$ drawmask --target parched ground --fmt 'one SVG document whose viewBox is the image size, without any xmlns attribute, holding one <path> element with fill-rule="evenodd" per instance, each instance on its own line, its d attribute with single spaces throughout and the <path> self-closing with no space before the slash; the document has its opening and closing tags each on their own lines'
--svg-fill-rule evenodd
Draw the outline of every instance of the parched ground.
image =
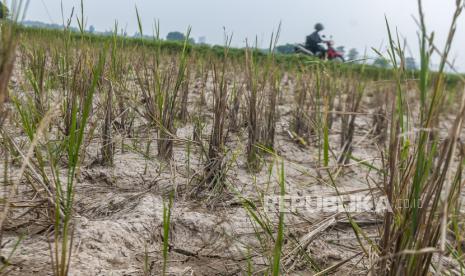
<svg viewBox="0 0 465 276">
<path fill-rule="evenodd" d="M 264 237 L 263 229 L 253 222 L 237 192 L 255 203 L 260 214 L 267 216 L 277 229 L 277 217 L 275 213 L 265 211 L 262 205 L 263 195 L 279 194 L 277 167 L 272 156 L 266 155 L 262 171 L 254 175 L 247 170 L 245 152 L 247 137 L 245 127 L 228 135 L 227 147 L 231 150 L 227 156 L 229 170 L 223 196 L 204 200 L 197 199 L 189 194 L 190 188 L 196 184 L 194 176 L 202 171 L 199 149 L 194 146 L 188 156 L 185 143 L 178 141 L 175 146 L 174 160 L 167 164 L 156 159 L 156 134 L 140 125 L 140 137 L 124 137 L 116 132 L 114 137 L 116 148 L 114 167 L 103 167 L 97 163 L 100 144 L 98 136 L 91 140 L 77 177 L 72 250 L 71 275 L 143 275 L 146 269 L 150 275 L 160 275 L 162 263 L 162 236 L 163 208 L 171 191 L 175 192 L 170 228 L 169 275 L 247 275 L 249 270 L 256 275 L 262 275 L 269 266 L 272 243 L 266 248 L 257 240 L 257 236 Z M 334 266 L 336 275 L 365 275 L 374 265 L 375 252 L 370 252 L 374 258 L 367 258 L 344 212 L 312 212 L 308 210 L 285 214 L 286 241 L 283 251 L 284 268 L 289 274 L 310 275 L 317 271 L 310 266 L 323 270 Z M 18 238 L 23 237 L 11 260 L 10 275 L 51 275 L 50 247 L 54 243 L 52 224 L 46 217 L 51 217 L 49 205 L 34 197 L 29 185 L 23 179 L 15 200 L 11 219 L 5 226 L 3 256 L 12 251 Z M 336 192 L 318 158 L 317 137 L 311 137 L 307 146 L 302 145 L 289 133 L 294 107 L 293 83 L 289 81 L 279 102 L 275 150 L 284 162 L 287 194 L 297 196 L 335 196 Z M 381 155 L 373 131 L 373 116 L 380 102 L 375 89 L 368 88 L 356 120 L 353 155 L 365 163 L 353 161 L 343 167 L 337 167 L 333 159 L 340 153 L 340 117 L 336 111 L 333 115 L 334 123 L 330 133 L 330 144 L 333 155 L 330 169 L 335 175 L 335 183 L 340 193 L 365 195 L 378 194 L 381 176 L 367 165 L 381 166 Z M 376 243 L 383 215 L 371 212 L 352 214 L 367 236 Z M 196 114 L 199 94 L 194 84 L 189 99 L 189 114 Z M 181 138 L 192 138 L 193 124 L 181 124 L 176 134 Z M 11 124 L 11 133 L 21 138 L 21 132 Z M 10 175 L 14 176 L 20 167 L 10 166 Z M 145 151 L 148 140 L 152 140 L 147 156 Z M 301 241 L 303 248 L 299 251 L 295 241 Z M 365 240 L 361 242 L 369 252 L 370 246 Z M 202 133 L 208 138 L 210 125 Z M 204 110 L 204 115 L 211 118 L 211 112 Z M 447 120 L 440 127 L 447 127 Z M 268 168 L 274 163 L 271 173 Z M 211 98 L 208 88 L 207 99 Z"/>
</svg>

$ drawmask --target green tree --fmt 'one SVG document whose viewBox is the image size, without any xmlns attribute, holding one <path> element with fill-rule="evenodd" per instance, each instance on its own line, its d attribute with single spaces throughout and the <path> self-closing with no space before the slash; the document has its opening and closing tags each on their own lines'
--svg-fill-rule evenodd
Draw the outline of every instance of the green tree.
<svg viewBox="0 0 465 276">
<path fill-rule="evenodd" d="M 185 39 L 185 35 L 183 33 L 176 31 L 172 31 L 174 32 L 169 32 L 167 35 L 166 40 L 173 41 L 184 41 Z"/>
<path fill-rule="evenodd" d="M 89 28 L 89 33 L 93 34 L 94 32 L 95 34 L 95 28 L 92 24 Z"/>
<path fill-rule="evenodd" d="M 382 57 L 378 57 L 378 59 L 377 57 L 373 63 L 373 65 L 381 68 L 387 68 L 389 67 L 389 63 L 386 59 Z"/>
<path fill-rule="evenodd" d="M 407 70 L 417 70 L 417 65 L 415 59 L 412 57 L 407 57 L 405 60 L 405 66 Z"/>
<path fill-rule="evenodd" d="M 276 51 L 279 53 L 283 54 L 287 54 L 294 53 L 294 50 L 295 46 L 291 44 L 284 44 L 286 45 L 281 45 L 276 47 Z"/>
<path fill-rule="evenodd" d="M 349 50 L 348 57 L 349 60 L 357 60 L 359 56 L 359 53 L 357 49 L 353 48 Z"/>
</svg>

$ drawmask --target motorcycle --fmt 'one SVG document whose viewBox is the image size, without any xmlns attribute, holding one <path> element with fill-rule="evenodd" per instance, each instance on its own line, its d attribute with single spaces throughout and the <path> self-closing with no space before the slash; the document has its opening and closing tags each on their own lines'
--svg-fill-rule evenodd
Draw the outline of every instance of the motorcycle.
<svg viewBox="0 0 465 276">
<path fill-rule="evenodd" d="M 326 51 L 323 56 L 322 53 L 314 53 L 301 44 L 296 44 L 295 46 L 295 50 L 297 53 L 301 53 L 312 56 L 317 56 L 322 59 L 325 59 L 343 63 L 345 62 L 344 55 L 342 52 L 337 51 L 334 47 L 334 41 L 332 40 L 328 40 L 323 42 L 323 43 L 326 47 Z"/>
</svg>

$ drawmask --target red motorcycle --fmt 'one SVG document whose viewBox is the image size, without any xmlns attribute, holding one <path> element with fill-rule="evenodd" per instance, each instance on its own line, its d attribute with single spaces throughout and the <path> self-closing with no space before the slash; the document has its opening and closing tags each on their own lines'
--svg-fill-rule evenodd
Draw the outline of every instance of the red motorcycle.
<svg viewBox="0 0 465 276">
<path fill-rule="evenodd" d="M 344 53 L 337 51 L 334 47 L 334 41 L 330 40 L 328 40 L 323 42 L 326 46 L 326 52 L 322 54 L 323 53 L 314 53 L 301 44 L 297 44 L 295 48 L 296 52 L 299 53 L 303 53 L 307 55 L 316 56 L 317 56 L 322 59 L 326 59 L 331 60 L 342 63 L 345 62 L 344 55 Z"/>
<path fill-rule="evenodd" d="M 334 41 L 330 40 L 329 41 L 325 41 L 325 45 L 326 44 L 328 48 L 326 54 L 328 59 L 340 62 L 345 62 L 344 55 L 344 53 L 342 52 L 337 51 L 334 47 Z"/>
</svg>

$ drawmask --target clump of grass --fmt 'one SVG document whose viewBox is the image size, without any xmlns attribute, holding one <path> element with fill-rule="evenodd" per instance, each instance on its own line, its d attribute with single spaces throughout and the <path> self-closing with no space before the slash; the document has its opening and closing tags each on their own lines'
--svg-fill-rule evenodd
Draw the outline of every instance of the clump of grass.
<svg viewBox="0 0 465 276">
<path fill-rule="evenodd" d="M 18 42 L 18 21 L 24 12 L 23 10 L 24 1 L 13 1 L 12 8 L 11 20 L 0 20 L 0 35 L 1 39 L 0 46 L 0 126 L 1 126 L 6 116 L 6 112 L 3 105 L 9 98 L 8 87 L 9 81 L 12 75 L 16 56 L 15 52 Z M 2 9 L 7 7 L 2 5 Z"/>
<path fill-rule="evenodd" d="M 310 106 L 308 98 L 310 90 L 309 88 L 310 82 L 309 78 L 307 74 L 298 74 L 296 82 L 297 82 L 296 88 L 294 96 L 294 104 L 295 108 L 292 114 L 291 129 L 293 136 L 299 141 L 301 145 L 306 145 L 309 140 L 312 129 L 310 114 L 313 110 L 310 110 Z"/>
<path fill-rule="evenodd" d="M 387 138 L 388 122 L 388 117 L 387 110 L 389 99 L 389 92 L 385 87 L 375 92 L 374 98 L 375 98 L 375 109 L 372 120 L 373 134 L 376 140 L 376 143 L 383 148 Z"/>
<path fill-rule="evenodd" d="M 285 206 L 284 197 L 286 194 L 286 182 L 284 162 L 274 153 L 270 149 L 263 148 L 263 150 L 274 156 L 274 161 L 270 164 L 269 171 L 269 180 L 272 177 L 274 168 L 276 167 L 279 201 L 275 207 L 277 207 L 276 213 L 277 219 L 276 224 L 273 220 L 271 212 L 275 210 L 263 210 L 262 207 L 266 204 L 264 195 L 261 192 L 258 201 L 250 200 L 246 198 L 235 189 L 237 197 L 241 200 L 242 205 L 248 216 L 253 228 L 255 237 L 259 244 L 250 249 L 258 256 L 262 257 L 266 261 L 264 269 L 257 271 L 266 275 L 281 275 L 284 271 L 282 261 L 283 250 L 287 237 L 285 233 L 286 228 L 285 217 Z M 250 251 L 248 254 L 248 271 L 252 271 L 252 263 L 250 259 Z"/>
<path fill-rule="evenodd" d="M 2 140 L 2 154 L 4 157 L 4 167 L 2 171 L 3 176 L 1 178 L 6 188 L 1 198 L 2 208 L 0 212 L 0 244 L 3 244 L 3 239 L 4 223 L 9 215 L 11 204 L 13 197 L 17 191 L 17 182 L 11 183 L 8 173 L 9 167 L 9 155 L 6 142 L 8 139 L 3 130 L 3 123 L 7 120 L 8 114 L 4 105 L 9 99 L 9 92 L 8 88 L 15 64 L 16 52 L 17 45 L 19 41 L 18 30 L 18 22 L 26 12 L 25 2 L 21 1 L 13 1 L 12 8 L 13 13 L 9 16 L 6 6 L 2 4 L 0 8 L 2 9 L 1 13 L 4 17 L 11 16 L 10 20 L 6 20 L 0 19 L 0 129 Z M 6 268 L 11 265 L 11 259 L 22 239 L 18 239 L 12 251 L 10 251 L 7 258 L 3 257 L 2 251 L 2 263 L 0 266 L 0 273 L 5 273 Z M 31 155 L 35 146 L 33 143 L 28 152 L 28 159 Z M 25 170 L 25 165 L 29 162 L 23 159 L 22 172 Z M 1 248 L 3 252 L 3 245 Z"/>
<path fill-rule="evenodd" d="M 183 82 L 181 94 L 180 108 L 178 117 L 181 122 L 186 122 L 187 119 L 189 114 L 188 113 L 188 102 L 189 92 L 190 74 L 190 70 L 187 69 L 186 72 L 185 81 Z"/>
<path fill-rule="evenodd" d="M 257 48 L 253 49 L 248 47 L 245 51 L 245 60 L 246 64 L 245 68 L 247 97 L 247 126 L 248 130 L 247 157 L 248 166 L 251 171 L 258 171 L 261 165 L 260 146 L 263 145 L 273 148 L 274 144 L 276 117 L 276 110 L 277 98 L 279 94 L 280 77 L 277 70 L 275 60 L 275 50 L 279 38 L 280 30 L 280 25 L 276 34 L 272 34 L 268 53 L 265 61 L 262 64 L 258 58 L 259 52 Z M 268 102 L 264 100 L 268 97 Z"/>
<path fill-rule="evenodd" d="M 408 108 L 402 85 L 405 73 L 402 67 L 403 53 L 399 43 L 395 41 L 387 23 L 390 46 L 388 53 L 396 75 L 397 88 L 395 101 L 392 107 L 388 176 L 385 186 L 386 193 L 393 209 L 393 213 L 387 212 L 384 219 L 384 227 L 380 244 L 381 252 L 378 264 L 379 273 L 385 275 L 427 275 L 433 272 L 443 274 L 442 258 L 447 252 L 447 233 L 451 220 L 451 208 L 457 207 L 453 201 L 460 189 L 461 164 L 455 172 L 451 168 L 456 158 L 457 139 L 463 124 L 465 112 L 465 96 L 463 96 L 455 119 L 449 130 L 447 138 L 441 143 L 437 135 L 431 135 L 430 131 L 434 126 L 434 122 L 440 115 L 438 106 L 444 93 L 444 70 L 455 33 L 457 21 L 463 9 L 463 1 L 458 0 L 445 47 L 441 55 L 439 71 L 431 84 L 429 68 L 434 46 L 432 38 L 427 32 L 421 2 L 419 0 L 420 22 L 420 39 L 421 69 L 418 84 L 420 93 L 419 130 L 411 134 L 411 124 L 407 115 Z M 409 202 L 409 206 L 403 206 L 401 202 Z M 464 159 L 458 159 L 458 164 L 462 163 Z"/>
<path fill-rule="evenodd" d="M 201 61 L 199 65 L 200 66 L 199 75 L 198 77 L 200 81 L 198 85 L 200 87 L 198 87 L 200 91 L 200 105 L 204 106 L 207 104 L 206 95 L 206 91 L 207 85 L 209 78 L 209 67 L 205 64 L 206 63 Z"/>
<path fill-rule="evenodd" d="M 178 95 L 185 80 L 188 61 L 188 54 L 187 50 L 191 28 L 189 27 L 187 32 L 183 50 L 180 55 L 177 73 L 173 72 L 168 74 L 176 76 L 174 82 L 167 87 L 162 92 L 162 101 L 159 107 L 159 118 L 158 145 L 158 156 L 165 160 L 171 159 L 173 154 L 173 147 L 176 130 L 175 122 L 178 99 Z"/>
<path fill-rule="evenodd" d="M 346 96 L 347 96 L 343 110 L 343 114 L 341 114 L 341 132 L 340 139 L 341 153 L 338 159 L 338 164 L 346 164 L 350 159 L 352 152 L 352 144 L 355 131 L 355 122 L 365 88 L 364 82 L 358 82 L 357 85 L 348 84 Z M 349 80 L 349 82 L 357 82 L 354 80 Z"/>
<path fill-rule="evenodd" d="M 204 115 L 203 117 L 200 110 L 197 112 L 201 115 L 194 116 L 192 120 L 193 120 L 193 128 L 192 139 L 193 141 L 198 143 L 202 143 L 202 139 L 205 127 L 206 127 L 206 125 Z"/>
<path fill-rule="evenodd" d="M 43 116 L 48 107 L 45 106 L 45 103 L 48 102 L 47 95 L 45 89 L 46 82 L 47 76 L 47 60 L 48 60 L 46 51 L 40 47 L 40 48 L 31 50 L 33 52 L 29 54 L 29 63 L 31 68 L 27 74 L 29 81 L 33 87 L 34 93 L 34 102 L 36 106 L 35 108 L 39 114 L 39 116 Z"/>
<path fill-rule="evenodd" d="M 285 225 L 284 218 L 284 210 L 281 210 L 285 203 L 280 201 L 278 226 L 278 230 L 274 249 L 272 275 L 277 276 L 281 274 L 281 258 L 282 250 L 284 242 L 284 229 Z M 284 197 L 286 193 L 285 190 L 285 177 L 284 164 L 285 163 L 281 162 L 281 167 L 279 173 L 279 177 L 280 197 L 282 201 L 284 201 Z"/>
<path fill-rule="evenodd" d="M 111 126 L 106 126 L 110 132 L 113 130 L 112 126 L 114 126 L 115 130 L 121 132 L 121 147 L 123 153 L 124 151 L 124 138 L 131 135 L 135 118 L 134 114 L 134 110 L 131 106 L 131 100 L 135 98 L 133 90 L 129 89 L 129 79 L 128 72 L 132 72 L 130 60 L 130 56 L 134 51 L 135 49 L 126 50 L 125 45 L 126 41 L 123 35 L 123 39 L 119 39 L 118 32 L 118 23 L 115 22 L 111 45 L 111 51 L 110 53 L 111 59 L 109 63 L 108 84 L 111 86 L 107 93 L 113 95 L 113 99 L 110 99 L 114 105 L 113 111 L 109 114 L 111 117 Z M 107 141 L 111 144 L 105 143 L 102 145 L 113 145 L 113 150 L 110 149 L 110 153 L 115 150 L 114 141 Z M 104 124 L 109 124 L 107 120 Z"/>
<path fill-rule="evenodd" d="M 248 131 L 247 154 L 247 159 L 248 165 L 250 169 L 255 171 L 259 169 L 260 163 L 259 154 L 257 146 L 260 140 L 259 121 L 259 114 L 256 112 L 261 109 L 259 109 L 259 99 L 260 101 L 258 78 L 258 69 L 254 55 L 254 51 L 247 47 L 245 59 L 246 61 L 247 90 L 248 92 L 247 98 L 248 102 L 248 106 L 247 127 Z"/>
<path fill-rule="evenodd" d="M 275 50 L 277 46 L 280 35 L 281 25 L 279 25 L 276 35 L 272 34 L 269 47 L 269 51 L 267 59 L 267 64 L 266 62 L 264 75 L 272 75 L 269 79 L 268 87 L 268 91 L 267 95 L 268 101 L 265 106 L 264 116 L 265 118 L 265 125 L 263 141 L 263 145 L 270 149 L 274 148 L 275 137 L 276 127 L 276 123 L 278 115 L 277 112 L 277 106 L 278 98 L 280 93 L 282 76 L 281 71 L 276 65 L 275 58 Z"/>
<path fill-rule="evenodd" d="M 240 124 L 239 122 L 239 118 L 241 105 L 241 98 L 243 91 L 243 86 L 236 83 L 238 82 L 234 82 L 233 87 L 231 93 L 231 98 L 229 110 L 229 116 L 228 120 L 229 124 L 228 128 L 230 132 L 238 132 Z"/>
<path fill-rule="evenodd" d="M 101 128 L 101 135 L 102 145 L 100 151 L 102 156 L 101 161 L 102 165 L 113 165 L 113 161 L 115 152 L 115 143 L 113 139 L 113 125 L 123 132 L 123 136 L 130 134 L 134 119 L 129 122 L 129 112 L 130 108 L 128 104 L 131 95 L 127 87 L 127 81 L 128 61 L 122 48 L 124 45 L 124 39 L 118 44 L 118 25 L 116 21 L 114 27 L 111 45 L 110 58 L 109 63 L 108 78 L 99 82 L 100 89 L 105 91 L 103 100 L 104 118 Z M 119 121 L 116 120 L 115 113 L 118 114 Z M 124 138 L 121 143 L 124 144 Z M 124 152 L 124 146 L 122 148 Z"/>
<path fill-rule="evenodd" d="M 73 236 L 73 228 L 72 224 L 75 180 L 82 158 L 82 151 L 87 125 L 92 114 L 94 94 L 103 74 L 106 54 L 105 49 L 99 56 L 97 62 L 92 59 L 85 49 L 80 49 L 79 55 L 89 63 L 80 61 L 76 64 L 64 64 L 76 59 L 58 57 L 63 63 L 61 68 L 73 68 L 73 72 L 67 73 L 66 77 L 72 76 L 75 80 L 62 82 L 69 93 L 64 94 L 69 96 L 62 104 L 61 111 L 69 116 L 69 120 L 65 124 L 66 131 L 57 131 L 62 121 L 59 121 L 56 128 L 47 125 L 56 114 L 58 104 L 53 104 L 51 109 L 47 108 L 50 103 L 37 104 L 36 95 L 23 97 L 15 97 L 14 101 L 20 125 L 30 141 L 30 148 L 26 157 L 24 172 L 28 183 L 35 192 L 35 196 L 41 198 L 52 207 L 49 213 L 53 222 L 54 232 L 54 244 L 50 243 L 52 270 L 55 275 L 68 275 L 70 265 Z M 63 160 L 63 153 L 67 154 L 65 174 L 66 180 L 62 180 L 63 171 L 60 165 Z M 30 77 L 29 81 L 36 90 L 40 91 L 35 77 Z M 10 144 L 20 151 L 14 140 L 10 138 Z M 38 64 L 30 63 L 31 69 L 45 70 L 36 68 Z M 44 141 L 39 144 L 38 139 L 44 136 Z M 43 132 L 49 126 L 50 134 Z M 90 76 L 91 81 L 81 81 Z M 41 112 L 42 108 L 46 108 L 45 113 Z M 45 62 L 40 64 L 45 67 Z"/>
<path fill-rule="evenodd" d="M 137 82 L 142 91 L 146 108 L 146 115 L 147 119 L 150 123 L 155 124 L 158 130 L 158 141 L 157 145 L 158 153 L 158 157 L 163 160 L 169 160 L 172 158 L 174 141 L 176 137 L 176 120 L 178 116 L 180 97 L 183 86 L 187 89 L 185 85 L 188 66 L 188 53 L 189 39 L 191 28 L 189 27 L 187 31 L 182 51 L 177 62 L 173 61 L 167 65 L 162 65 L 161 50 L 159 47 L 155 48 L 155 55 L 148 57 L 146 51 L 142 51 L 142 55 L 140 59 L 139 65 L 135 67 Z M 154 41 L 160 45 L 160 36 L 159 24 L 156 24 Z M 141 19 L 137 10 L 140 34 L 143 34 Z"/>
<path fill-rule="evenodd" d="M 163 254 L 163 258 L 162 275 L 166 275 L 168 258 L 168 254 L 170 249 L 170 245 L 169 241 L 170 237 L 171 217 L 173 203 L 174 193 L 170 193 L 169 199 L 168 203 L 164 203 L 163 208 L 163 248 L 162 250 Z"/>
<path fill-rule="evenodd" d="M 113 117 L 113 87 L 111 83 L 110 83 L 105 96 L 104 109 L 104 117 L 102 129 L 102 148 L 101 146 L 102 164 L 105 165 L 113 165 L 114 153 L 115 149 L 114 148 L 114 143 L 112 137 Z"/>
<path fill-rule="evenodd" d="M 204 176 L 196 192 L 198 196 L 200 192 L 207 191 L 216 194 L 221 193 L 223 189 L 225 176 L 224 163 L 226 132 L 226 120 L 228 117 L 226 110 L 229 96 L 227 74 L 229 48 L 232 38 L 227 36 L 226 37 L 225 42 L 226 46 L 224 51 L 224 55 L 218 69 L 214 64 L 213 73 L 213 92 L 214 106 L 213 110 L 214 116 L 212 129 L 209 140 L 208 153 L 204 170 Z"/>
<path fill-rule="evenodd" d="M 92 107 L 93 96 L 96 89 L 104 68 L 106 52 L 101 54 L 97 63 L 92 70 L 92 81 L 88 86 L 82 87 L 80 103 L 77 96 L 73 98 L 71 104 L 71 120 L 69 136 L 66 142 L 66 146 L 68 154 L 68 166 L 67 179 L 66 183 L 62 183 L 58 175 L 59 171 L 56 165 L 56 161 L 52 161 L 52 166 L 55 176 L 56 185 L 55 190 L 56 194 L 55 219 L 55 245 L 52 251 L 54 255 L 52 258 L 52 264 L 53 270 L 56 275 L 68 275 L 70 263 L 73 236 L 72 223 L 72 219 L 74 195 L 75 174 L 80 162 L 81 148 L 83 144 L 85 131 Z M 61 214 L 61 207 L 63 210 L 63 217 Z M 82 107 L 81 111 L 78 106 Z"/>
</svg>

